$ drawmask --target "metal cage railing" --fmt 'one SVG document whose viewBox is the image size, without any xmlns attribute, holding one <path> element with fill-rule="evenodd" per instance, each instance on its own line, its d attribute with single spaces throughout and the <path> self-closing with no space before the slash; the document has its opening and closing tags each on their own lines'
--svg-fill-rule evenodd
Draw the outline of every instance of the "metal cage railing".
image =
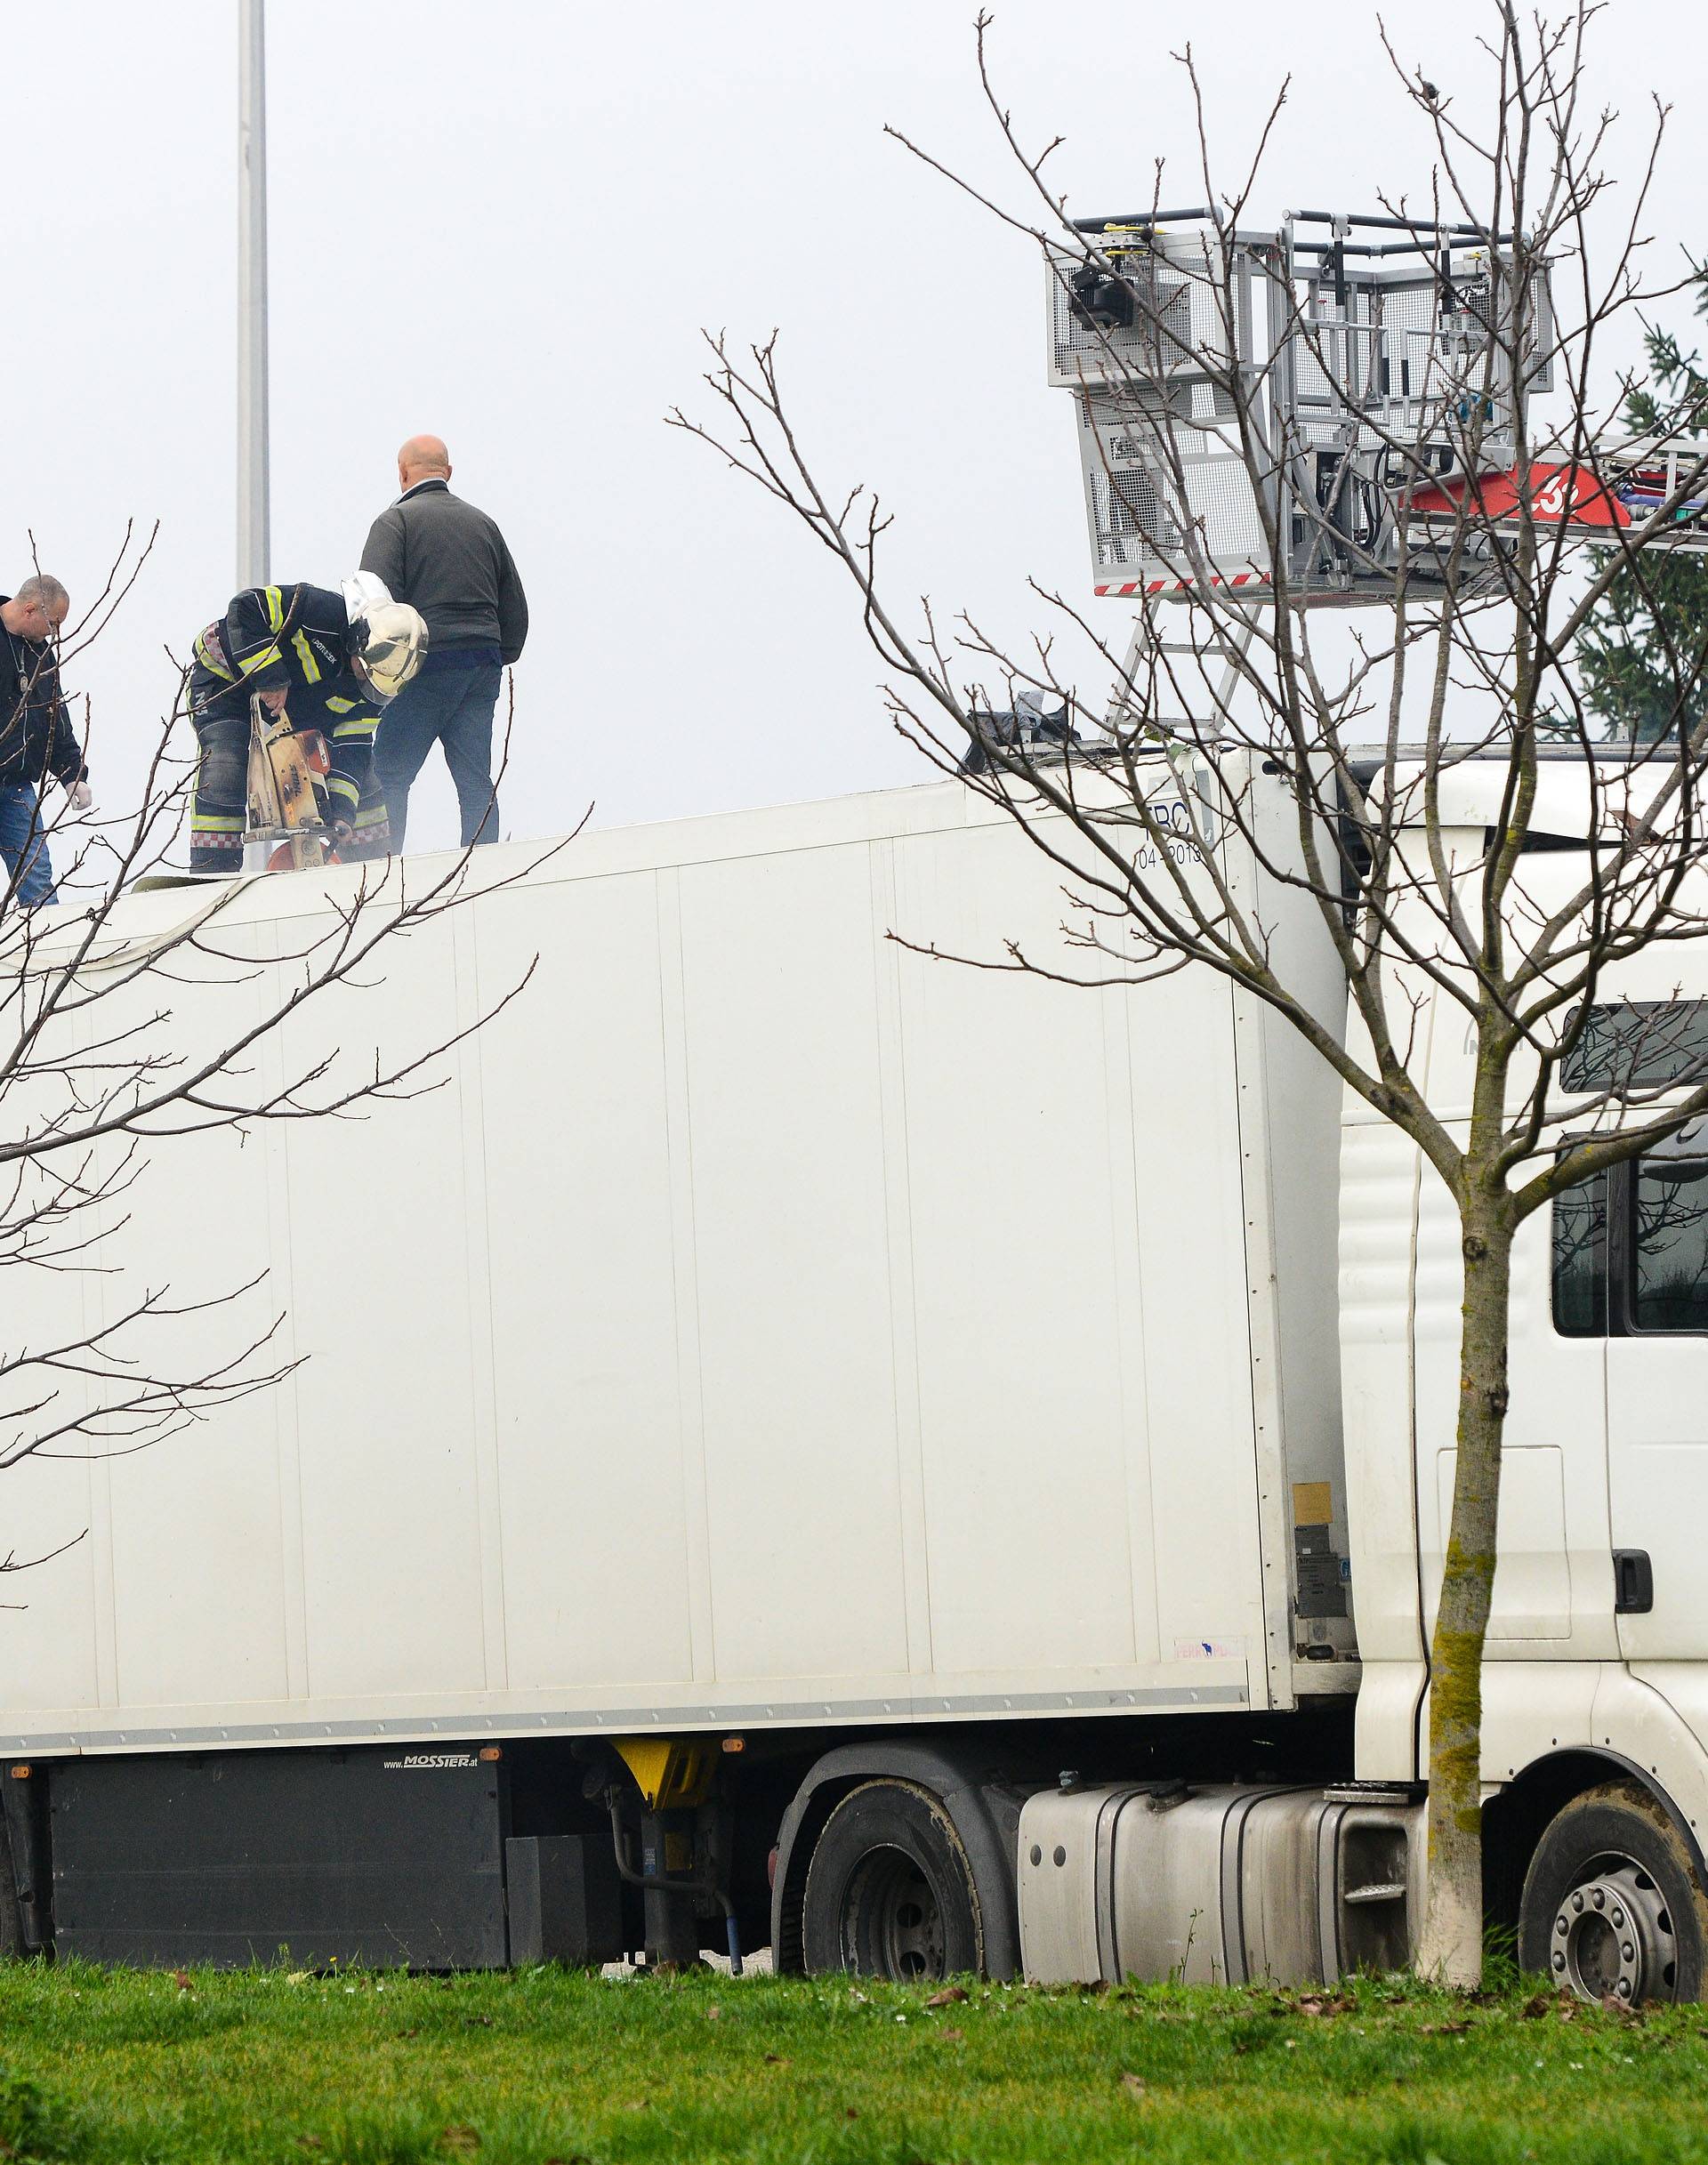
<svg viewBox="0 0 1708 2165">
<path fill-rule="evenodd" d="M 1235 230 L 1197 210 L 1079 223 L 1080 245 L 1048 252 L 1049 381 L 1073 393 L 1096 592 L 1105 595 L 1184 596 L 1208 587 L 1259 596 L 1282 578 L 1299 602 L 1358 602 L 1391 591 L 1402 561 L 1413 579 L 1444 575 L 1437 523 L 1413 516 L 1410 497 L 1422 482 L 1496 469 L 1512 458 L 1522 401 L 1551 387 L 1555 332 L 1547 272 L 1503 237 L 1395 219 L 1294 213 L 1277 232 Z"/>
</svg>

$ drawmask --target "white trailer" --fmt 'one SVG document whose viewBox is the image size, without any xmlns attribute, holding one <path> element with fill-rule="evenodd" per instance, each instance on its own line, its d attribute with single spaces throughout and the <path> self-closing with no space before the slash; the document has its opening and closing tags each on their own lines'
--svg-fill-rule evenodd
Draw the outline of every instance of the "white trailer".
<svg viewBox="0 0 1708 2165">
<path fill-rule="evenodd" d="M 434 1966 L 770 1944 L 782 1968 L 1308 1977 L 1403 1958 L 1416 1921 L 1426 1634 L 1452 1466 L 1456 1307 L 1451 1209 L 1403 1136 L 1362 1115 L 1286 1026 L 1207 971 L 1093 994 L 918 954 L 1064 959 L 1062 876 L 981 800 L 946 783 L 874 796 L 476 853 L 478 895 L 390 949 L 381 982 L 317 1000 L 264 1056 L 254 1087 L 325 1053 L 358 1066 L 455 1037 L 539 959 L 525 993 L 439 1064 L 439 1087 L 348 1122 L 279 1123 L 159 1145 L 84 1273 L 15 1273 L 11 1332 L 36 1344 L 153 1284 L 193 1300 L 268 1273 L 292 1375 L 151 1452 L 21 1462 L 4 1479 L 7 1548 L 53 1556 L 0 1615 L 0 1728 L 9 1757 L 0 1923 L 17 1944 L 140 1960 L 390 1959 Z M 1708 1481 L 1708 1339 L 1670 1328 L 1662 1347 L 1579 1306 L 1556 1328 L 1547 1224 L 1531 1225 L 1514 1280 L 1514 1385 L 1486 1725 L 1493 1903 L 1545 1952 L 1556 1924 L 1584 1989 L 1696 1992 L 1708 1936 L 1698 1828 L 1708 1807 L 1708 1622 L 1690 1557 Z M 174 1033 L 195 1039 L 274 999 L 358 870 L 259 879 L 227 905 L 222 944 L 250 961 L 171 992 Z M 1287 977 L 1335 1011 L 1335 964 L 1310 905 L 1264 896 Z M 114 928 L 128 944 L 158 938 L 203 898 L 171 890 L 127 900 Z M 1614 1549 L 1648 1551 L 1654 1607 L 1619 1614 Z M 1607 1945 L 1567 1915 L 1578 1894 L 1634 1920 Z M 1431 1097 L 1448 1103 L 1459 1040 L 1445 1016 L 1430 1057 Z M 1259 771 L 1251 790 L 1281 849 L 1291 807 Z M 202 1355 L 236 1320 L 215 1308 L 177 1324 Z M 1259 876 L 1221 834 L 1224 872 Z"/>
</svg>

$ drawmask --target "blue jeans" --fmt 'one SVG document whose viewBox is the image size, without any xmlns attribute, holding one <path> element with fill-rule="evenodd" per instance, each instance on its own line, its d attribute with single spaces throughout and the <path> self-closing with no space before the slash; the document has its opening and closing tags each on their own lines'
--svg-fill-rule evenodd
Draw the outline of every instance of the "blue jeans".
<svg viewBox="0 0 1708 2165">
<path fill-rule="evenodd" d="M 375 771 L 389 812 L 393 849 L 401 852 L 406 827 L 409 791 L 435 741 L 441 744 L 458 798 L 463 846 L 498 841 L 499 821 L 491 769 L 493 718 L 504 672 L 496 648 L 472 647 L 431 651 L 416 677 L 383 709 L 374 746 Z"/>
<path fill-rule="evenodd" d="M 32 907 L 57 901 L 52 871 L 35 788 L 28 784 L 0 786 L 0 856 L 8 874 L 17 880 L 12 897 L 23 907 Z M 24 869 L 19 876 L 20 860 L 24 860 Z"/>
</svg>

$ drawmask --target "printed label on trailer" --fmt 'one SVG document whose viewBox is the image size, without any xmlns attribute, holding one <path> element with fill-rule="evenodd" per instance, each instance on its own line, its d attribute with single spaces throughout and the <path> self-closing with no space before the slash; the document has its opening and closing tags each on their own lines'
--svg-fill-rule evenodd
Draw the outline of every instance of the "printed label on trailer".
<svg viewBox="0 0 1708 2165">
<path fill-rule="evenodd" d="M 475 1754 L 464 1752 L 418 1752 L 406 1754 L 399 1759 L 385 1760 L 383 1764 L 384 1770 L 432 1770 L 472 1768 L 479 1763 Z"/>
<path fill-rule="evenodd" d="M 1134 854 L 1134 867 L 1140 873 L 1158 870 L 1165 857 L 1180 866 L 1202 862 L 1204 849 L 1214 850 L 1218 837 L 1218 821 L 1212 800 L 1213 777 L 1203 764 L 1195 762 L 1189 780 L 1165 786 L 1147 799 L 1145 808 L 1153 824 L 1153 833 Z"/>
</svg>

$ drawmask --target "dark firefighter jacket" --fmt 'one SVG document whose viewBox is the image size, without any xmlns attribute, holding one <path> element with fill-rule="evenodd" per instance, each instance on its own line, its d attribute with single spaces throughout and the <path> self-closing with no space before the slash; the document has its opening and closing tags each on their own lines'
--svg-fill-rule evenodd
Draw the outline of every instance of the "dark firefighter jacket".
<svg viewBox="0 0 1708 2165">
<path fill-rule="evenodd" d="M 53 650 L 50 646 L 13 636 L 0 627 L 0 788 L 27 784 L 38 786 L 49 773 L 68 789 L 85 776 L 86 769 L 61 695 Z M 0 594 L 0 605 L 12 598 Z"/>
<path fill-rule="evenodd" d="M 346 814 L 357 804 L 364 784 L 379 712 L 350 667 L 347 648 L 348 612 L 342 593 L 303 583 L 246 590 L 232 598 L 223 620 L 207 626 L 194 642 L 196 719 L 230 712 L 246 718 L 252 693 L 286 689 L 286 710 L 294 727 L 318 728 L 326 740 L 330 755 L 329 790 Z"/>
</svg>

